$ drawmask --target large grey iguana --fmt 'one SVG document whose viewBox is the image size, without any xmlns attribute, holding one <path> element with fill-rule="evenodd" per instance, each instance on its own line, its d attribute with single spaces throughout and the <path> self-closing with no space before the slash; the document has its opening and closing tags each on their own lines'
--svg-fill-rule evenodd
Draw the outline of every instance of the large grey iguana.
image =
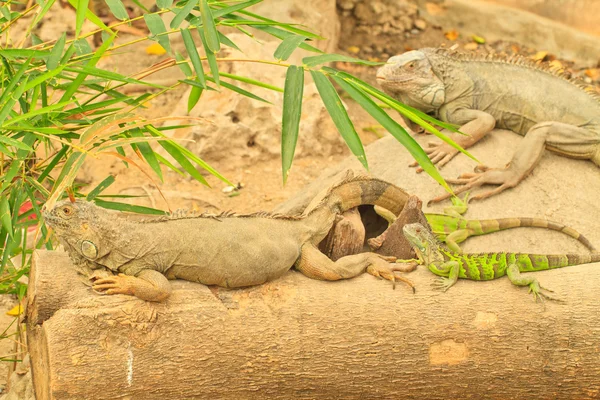
<svg viewBox="0 0 600 400">
<path fill-rule="evenodd" d="M 560 73 L 542 67 L 523 57 L 504 58 L 497 56 L 464 55 L 443 49 L 426 48 L 412 51 L 389 58 L 388 63 L 377 71 L 377 78 L 385 92 L 405 103 L 427 113 L 434 114 L 443 121 L 460 125 L 460 131 L 468 135 L 450 135 L 463 149 L 472 146 L 495 127 L 511 130 L 525 136 L 508 165 L 503 168 L 478 167 L 479 172 L 462 174 L 458 179 L 447 179 L 448 183 L 464 185 L 454 190 L 457 194 L 485 184 L 500 185 L 494 189 L 471 198 L 483 199 L 515 186 L 530 173 L 538 162 L 545 148 L 567 157 L 591 160 L 600 167 L 600 97 L 587 88 L 564 77 Z M 427 151 L 432 161 L 441 167 L 447 163 L 457 154 L 457 150 L 447 144 L 431 144 Z M 449 193 L 431 200 L 435 202 L 448 198 Z"/>
<path fill-rule="evenodd" d="M 326 236 L 338 215 L 344 211 L 362 204 L 379 205 L 399 215 L 409 195 L 401 189 L 384 181 L 368 177 L 361 176 L 346 179 L 332 188 L 318 206 L 305 216 L 295 217 L 258 213 L 246 215 L 225 214 L 196 216 L 183 214 L 169 217 L 156 217 L 141 221 L 108 211 L 89 202 L 63 200 L 49 210 L 43 210 L 44 219 L 53 229 L 76 265 L 84 265 L 88 271 L 105 268 L 119 275 L 97 278 L 92 285 L 93 289 L 109 294 L 126 294 L 150 301 L 162 301 L 170 295 L 169 279 L 179 279 L 232 288 L 261 284 L 279 277 L 293 266 L 304 274 L 314 279 L 333 280 L 352 278 L 364 272 L 393 281 L 408 281 L 394 273 L 403 269 L 393 262 L 396 257 L 387 257 L 372 253 L 363 253 L 345 257 L 333 262 L 317 249 L 317 245 Z"/>
</svg>

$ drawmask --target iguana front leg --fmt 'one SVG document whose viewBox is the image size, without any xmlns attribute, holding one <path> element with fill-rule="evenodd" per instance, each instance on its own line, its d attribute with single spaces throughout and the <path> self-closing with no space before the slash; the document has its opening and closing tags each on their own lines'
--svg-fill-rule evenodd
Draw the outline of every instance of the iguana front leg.
<svg viewBox="0 0 600 400">
<path fill-rule="evenodd" d="M 441 263 L 435 262 L 429 265 L 429 270 L 436 274 L 447 274 L 447 277 L 440 277 L 436 282 L 432 283 L 433 287 L 440 290 L 444 292 L 446 291 L 456 283 L 458 279 L 460 268 L 458 262 L 452 260 Z"/>
<path fill-rule="evenodd" d="M 414 286 L 411 281 L 396 274 L 397 271 L 401 272 L 406 271 L 406 268 L 391 266 L 390 263 L 395 261 L 396 257 L 383 256 L 373 253 L 362 253 L 343 257 L 336 261 L 332 261 L 311 243 L 305 243 L 301 250 L 301 255 L 295 265 L 295 268 L 310 278 L 331 281 L 352 278 L 366 272 L 372 275 L 392 281 L 395 289 L 395 282 L 400 281 L 404 282 L 414 290 Z"/>
<path fill-rule="evenodd" d="M 135 296 L 143 300 L 160 302 L 166 299 L 171 293 L 171 288 L 170 284 L 165 276 L 159 272 L 154 270 L 143 270 L 135 276 L 126 275 L 121 273 L 117 275 L 94 280 L 92 284 L 92 289 L 96 291 L 110 295 L 117 294 L 123 294 Z"/>
<path fill-rule="evenodd" d="M 552 146 L 555 151 L 576 158 L 590 158 L 594 155 L 589 151 L 589 144 L 600 143 L 600 137 L 596 133 L 572 125 L 556 122 L 545 122 L 534 125 L 527 133 L 509 164 L 503 168 L 490 168 L 481 165 L 475 169 L 480 172 L 463 174 L 457 179 L 446 179 L 447 183 L 464 185 L 454 190 L 455 195 L 486 184 L 499 185 L 495 189 L 470 197 L 475 200 L 487 198 L 502 192 L 507 189 L 515 186 L 527 177 L 540 160 L 546 145 Z M 431 200 L 430 203 L 442 201 L 448 198 L 452 195 L 447 193 Z"/>
<path fill-rule="evenodd" d="M 451 111 L 445 110 L 440 110 L 443 120 L 461 125 L 459 131 L 466 135 L 462 135 L 445 130 L 443 131 L 453 140 L 464 149 L 470 147 L 476 143 L 494 128 L 496 124 L 496 120 L 492 115 L 482 111 L 469 109 L 460 109 Z M 432 162 L 440 168 L 448 163 L 459 151 L 445 142 L 430 142 L 425 150 Z M 420 167 L 416 161 L 409 166 L 412 167 L 418 167 L 416 172 L 420 173 L 424 170 Z"/>
</svg>

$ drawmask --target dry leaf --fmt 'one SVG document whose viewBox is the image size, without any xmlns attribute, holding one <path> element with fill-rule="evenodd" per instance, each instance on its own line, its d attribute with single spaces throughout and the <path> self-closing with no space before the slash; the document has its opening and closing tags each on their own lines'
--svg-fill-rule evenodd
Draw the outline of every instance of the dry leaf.
<svg viewBox="0 0 600 400">
<path fill-rule="evenodd" d="M 599 80 L 600 78 L 600 69 L 594 68 L 592 69 L 586 69 L 584 74 L 593 80 Z"/>
<path fill-rule="evenodd" d="M 6 312 L 6 315 L 13 316 L 15 317 L 21 315 L 23 312 L 23 308 L 21 304 L 17 304 L 17 305 L 13 307 L 13 308 Z"/>
<path fill-rule="evenodd" d="M 356 46 L 349 46 L 347 49 L 347 51 L 353 54 L 358 54 L 360 50 L 360 48 Z"/>
<path fill-rule="evenodd" d="M 147 54 L 152 55 L 161 55 L 166 54 L 166 50 L 158 43 L 153 43 L 145 49 Z"/>
<path fill-rule="evenodd" d="M 456 30 L 452 30 L 444 33 L 444 35 L 448 40 L 453 41 L 457 40 L 458 36 L 459 38 L 459 34 Z"/>
<path fill-rule="evenodd" d="M 547 57 L 548 53 L 548 51 L 538 51 L 536 54 L 531 57 L 533 60 L 538 61 L 542 61 Z"/>
<path fill-rule="evenodd" d="M 554 60 L 549 63 L 550 70 L 551 69 L 556 70 L 562 72 L 564 71 L 564 67 L 560 61 L 558 60 Z"/>
<path fill-rule="evenodd" d="M 512 44 L 514 45 L 511 45 L 511 49 L 513 53 L 518 54 L 520 51 L 520 47 L 516 45 Z"/>
</svg>

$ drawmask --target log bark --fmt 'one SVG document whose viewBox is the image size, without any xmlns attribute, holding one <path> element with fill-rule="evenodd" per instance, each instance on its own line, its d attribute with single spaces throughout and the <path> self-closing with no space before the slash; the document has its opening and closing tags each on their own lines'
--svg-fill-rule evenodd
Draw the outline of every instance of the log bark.
<svg viewBox="0 0 600 400">
<path fill-rule="evenodd" d="M 312 280 L 292 270 L 279 280 L 256 287 L 238 290 L 210 289 L 204 285 L 181 281 L 173 282 L 173 293 L 166 303 L 148 303 L 129 296 L 101 296 L 81 284 L 65 253 L 38 251 L 34 256 L 29 295 L 27 332 L 37 399 L 265 399 L 436 399 L 459 398 L 523 399 L 540 398 L 595 398 L 600 392 L 600 314 L 597 294 L 600 290 L 600 269 L 594 264 L 536 273 L 542 284 L 556 290 L 567 303 L 535 303 L 525 288 L 514 287 L 506 278 L 490 282 L 460 281 L 446 293 L 433 292 L 429 285 L 436 278 L 424 268 L 409 275 L 417 287 L 416 295 L 400 284 L 393 291 L 390 283 L 365 274 L 349 281 L 327 282 Z"/>
</svg>

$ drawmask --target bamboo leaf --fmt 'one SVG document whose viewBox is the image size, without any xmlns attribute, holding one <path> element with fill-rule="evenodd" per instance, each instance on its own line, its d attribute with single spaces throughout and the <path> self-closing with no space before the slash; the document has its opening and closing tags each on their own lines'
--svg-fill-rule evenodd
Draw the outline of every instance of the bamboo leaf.
<svg viewBox="0 0 600 400">
<path fill-rule="evenodd" d="M 0 202 L 0 221 L 4 229 L 8 234 L 12 239 L 13 237 L 12 216 L 11 216 L 9 204 L 7 196 L 3 196 Z"/>
<path fill-rule="evenodd" d="M 198 5 L 198 0 L 189 0 L 183 7 L 177 11 L 175 16 L 170 23 L 170 28 L 175 29 L 179 27 L 179 26 L 191 12 L 196 5 Z"/>
<path fill-rule="evenodd" d="M 203 28 L 206 37 L 207 51 L 209 50 L 213 53 L 217 53 L 220 49 L 220 45 L 218 33 L 215 24 L 210 7 L 208 5 L 207 0 L 199 0 L 201 17 L 202 18 Z"/>
<path fill-rule="evenodd" d="M 366 65 L 382 65 L 386 63 L 380 62 L 373 62 L 359 59 L 343 55 L 337 54 L 322 54 L 324 55 L 306 57 L 302 59 L 303 64 L 310 67 L 313 67 L 317 65 L 326 63 L 339 61 L 356 63 Z"/>
<path fill-rule="evenodd" d="M 199 100 L 203 91 L 203 89 L 199 87 L 195 86 L 192 86 L 191 89 L 188 99 L 188 103 L 187 107 L 188 113 L 192 110 Z"/>
<path fill-rule="evenodd" d="M 151 40 L 157 40 L 160 45 L 168 52 L 171 52 L 170 42 L 168 37 L 166 28 L 163 21 L 158 14 L 144 14 L 144 19 L 148 28 L 152 34 Z"/>
<path fill-rule="evenodd" d="M 168 141 L 161 141 L 160 144 L 179 164 L 188 174 L 203 184 L 209 186 L 207 181 L 205 179 L 191 163 L 181 152 L 181 151 Z"/>
<path fill-rule="evenodd" d="M 205 79 L 204 72 L 201 60 L 195 44 L 189 29 L 182 29 L 181 34 L 187 51 L 197 76 L 197 80 L 204 88 L 205 84 Z"/>
<path fill-rule="evenodd" d="M 105 0 L 110 10 L 115 17 L 120 20 L 125 20 L 129 19 L 129 16 L 126 9 L 121 1 L 122 0 Z M 93 0 L 96 1 L 98 0 Z"/>
<path fill-rule="evenodd" d="M 280 87 L 272 85 L 259 81 L 249 78 L 242 76 L 235 75 L 227 73 L 221 71 L 220 76 L 228 78 L 260 87 L 279 92 L 283 93 L 284 89 Z"/>
<path fill-rule="evenodd" d="M 239 94 L 243 95 L 252 99 L 256 100 L 270 104 L 272 104 L 271 102 L 248 91 L 231 84 L 227 82 L 222 81 L 221 84 L 222 86 Z M 207 80 L 216 83 L 214 79 L 211 77 L 207 77 Z"/>
<path fill-rule="evenodd" d="M 211 73 L 218 90 L 220 87 L 220 81 L 219 74 L 218 65 L 215 54 L 209 49 L 203 29 L 198 28 L 198 32 L 204 47 Z"/>
<path fill-rule="evenodd" d="M 108 209 L 121 211 L 126 212 L 132 212 L 140 214 L 159 215 L 163 215 L 167 214 L 163 211 L 148 207 L 133 205 L 125 203 L 108 201 L 102 200 L 96 198 L 95 203 L 99 206 Z"/>
<path fill-rule="evenodd" d="M 88 11 L 88 6 L 89 0 L 76 0 L 77 4 L 76 9 L 76 37 L 80 36 L 81 29 L 86 16 L 86 12 Z"/>
<path fill-rule="evenodd" d="M 86 39 L 77 39 L 73 44 L 77 55 L 81 56 L 84 55 L 92 53 L 93 51 Z"/>
<path fill-rule="evenodd" d="M 288 59 L 296 48 L 307 39 L 305 36 L 290 36 L 282 41 L 280 45 L 277 48 L 274 53 L 274 58 L 284 61 Z"/>
<path fill-rule="evenodd" d="M 4 135 L 0 135 L 0 143 L 3 143 L 9 146 L 12 146 L 22 150 L 33 151 L 33 148 L 24 143 L 23 142 Z"/>
<path fill-rule="evenodd" d="M 173 0 L 156 0 L 156 3 L 158 7 L 162 10 L 163 9 L 167 9 L 171 7 L 173 3 Z"/>
<path fill-rule="evenodd" d="M 189 65 L 189 64 L 185 58 L 178 52 L 176 52 L 175 55 L 176 61 L 177 59 L 177 64 L 180 69 L 186 77 L 190 77 L 194 75 L 193 74 L 192 70 Z"/>
<path fill-rule="evenodd" d="M 447 190 L 451 190 L 441 175 L 422 148 L 406 130 L 395 121 L 369 97 L 363 93 L 360 89 L 343 79 L 334 75 L 333 78 L 352 98 L 372 116 L 393 136 L 404 146 L 424 170 L 435 180 Z"/>
<path fill-rule="evenodd" d="M 115 35 L 115 33 L 111 30 L 104 24 L 100 18 L 95 15 L 89 10 L 87 8 L 87 1 L 86 6 L 84 10 L 85 14 L 85 18 L 91 22 L 99 28 L 110 35 Z M 78 10 L 79 10 L 77 0 L 68 0 L 69 4 Z M 54 2 L 54 0 L 51 1 Z"/>
<path fill-rule="evenodd" d="M 324 104 L 339 132 L 352 152 L 358 159 L 364 167 L 368 170 L 368 164 L 362 143 L 335 89 L 330 81 L 322 72 L 316 71 L 310 71 Z"/>
<path fill-rule="evenodd" d="M 149 165 L 159 178 L 162 183 L 163 179 L 162 171 L 155 153 L 149 143 L 142 142 L 135 145 L 139 150 L 142 155 Z M 130 132 L 131 136 L 136 137 L 143 137 L 144 135 L 140 129 L 135 129 Z"/>
<path fill-rule="evenodd" d="M 282 123 L 282 145 L 281 149 L 282 159 L 283 184 L 285 185 L 292 163 L 294 155 L 299 132 L 299 126 L 302 109 L 302 100 L 304 84 L 304 68 L 296 66 L 290 66 L 286 74 L 283 104 Z"/>
<path fill-rule="evenodd" d="M 86 197 L 86 201 L 91 201 L 96 198 L 99 194 L 111 185 L 115 181 L 115 177 L 112 175 L 110 175 L 101 182 L 91 191 L 90 191 Z"/>
<path fill-rule="evenodd" d="M 213 17 L 214 18 L 218 18 L 227 14 L 233 13 L 249 7 L 255 4 L 257 4 L 263 1 L 264 0 L 252 0 L 244 2 L 243 2 L 227 7 L 212 11 Z"/>
<path fill-rule="evenodd" d="M 66 32 L 63 33 L 59 38 L 53 47 L 46 63 L 47 70 L 52 70 L 56 69 L 58 65 L 65 46 L 66 38 Z"/>
</svg>

